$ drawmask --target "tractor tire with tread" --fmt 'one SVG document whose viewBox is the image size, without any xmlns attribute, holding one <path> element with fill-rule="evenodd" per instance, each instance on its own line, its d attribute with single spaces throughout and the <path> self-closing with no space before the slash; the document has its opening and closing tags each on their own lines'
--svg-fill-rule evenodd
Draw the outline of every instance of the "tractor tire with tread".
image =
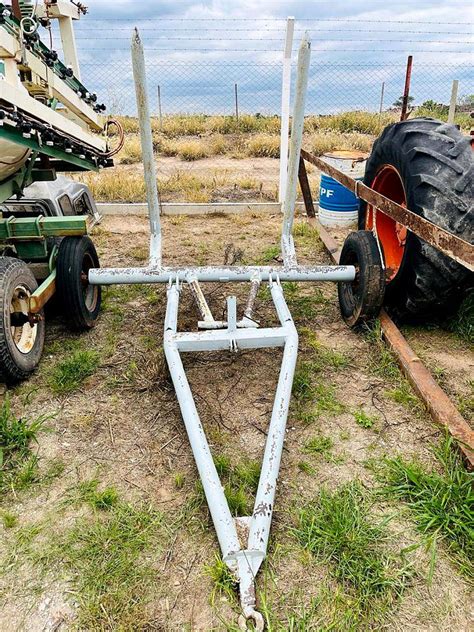
<svg viewBox="0 0 474 632">
<path fill-rule="evenodd" d="M 43 312 L 40 313 L 41 320 L 32 326 L 29 322 L 15 326 L 12 322 L 12 310 L 17 315 L 27 314 L 28 310 L 27 297 L 33 293 L 38 287 L 37 281 L 24 262 L 19 259 L 11 257 L 0 257 L 0 380 L 9 384 L 13 384 L 25 379 L 34 371 L 40 361 L 44 345 L 45 325 Z"/>
<path fill-rule="evenodd" d="M 396 169 L 403 184 L 407 208 L 430 221 L 471 243 L 474 218 L 474 160 L 469 137 L 464 136 L 455 126 L 430 118 L 415 118 L 388 126 L 374 144 L 372 152 L 368 160 L 364 180 L 365 185 L 371 186 L 380 170 L 388 165 Z M 385 295 L 385 307 L 399 321 L 413 321 L 448 315 L 457 309 L 465 293 L 473 284 L 473 274 L 464 267 L 448 257 L 412 233 L 408 232 L 402 260 L 396 276 L 387 284 Z M 359 218 L 359 229 L 366 229 L 367 203 L 361 203 Z"/>
<path fill-rule="evenodd" d="M 56 264 L 57 278 L 56 282 L 58 303 L 67 325 L 73 330 L 89 330 L 94 326 L 99 315 L 101 302 L 101 287 L 89 285 L 87 279 L 88 269 L 100 267 L 99 259 L 94 244 L 88 236 L 80 237 L 65 237 L 60 244 Z"/>
</svg>

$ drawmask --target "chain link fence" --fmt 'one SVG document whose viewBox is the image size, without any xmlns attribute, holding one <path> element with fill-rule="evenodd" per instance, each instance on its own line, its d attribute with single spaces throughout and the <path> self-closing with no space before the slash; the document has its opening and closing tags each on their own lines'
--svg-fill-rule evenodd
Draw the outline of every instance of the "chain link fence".
<svg viewBox="0 0 474 632">
<path fill-rule="evenodd" d="M 264 63 L 243 61 L 196 63 L 166 61 L 147 63 L 147 75 L 150 106 L 155 115 L 191 114 L 224 115 L 248 114 L 279 115 L 281 108 L 281 62 Z M 308 114 L 329 114 L 353 110 L 374 112 L 391 108 L 403 92 L 405 76 L 405 64 L 330 64 L 313 62 L 311 66 L 306 110 Z M 108 104 L 108 111 L 114 114 L 135 115 L 136 111 L 131 64 L 122 61 L 118 63 L 83 63 L 82 70 L 84 82 Z M 474 74 L 472 66 L 460 65 L 418 64 L 414 64 L 410 92 L 415 106 L 429 100 L 448 105 L 453 79 L 459 79 L 459 95 L 467 95 L 474 91 Z M 293 67 L 292 77 L 294 83 L 296 71 Z"/>
</svg>

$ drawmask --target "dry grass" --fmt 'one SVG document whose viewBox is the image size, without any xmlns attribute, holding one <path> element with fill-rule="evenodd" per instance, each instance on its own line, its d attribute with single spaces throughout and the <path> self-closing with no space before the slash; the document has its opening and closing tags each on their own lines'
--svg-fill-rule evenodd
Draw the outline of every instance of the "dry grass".
<svg viewBox="0 0 474 632">
<path fill-rule="evenodd" d="M 261 133 L 263 134 L 258 134 L 249 138 L 246 144 L 246 150 L 248 155 L 254 157 L 264 157 L 279 158 L 280 150 L 280 140 L 279 136 Z"/>
<path fill-rule="evenodd" d="M 266 133 L 260 133 L 244 137 L 227 138 L 221 134 L 199 138 L 183 138 L 174 140 L 165 138 L 161 135 L 155 134 L 154 139 L 154 147 L 157 154 L 169 157 L 177 157 L 184 161 L 190 162 L 213 156 L 226 155 L 236 158 L 253 157 L 262 157 L 279 158 L 280 136 Z M 335 131 L 325 130 L 306 135 L 305 144 L 314 154 L 319 155 L 337 149 L 352 149 L 370 152 L 374 137 L 357 132 L 345 133 Z M 133 134 L 126 137 L 125 145 L 119 156 L 120 164 L 133 164 L 140 163 L 142 159 L 140 140 L 138 135 Z"/>
<path fill-rule="evenodd" d="M 125 143 L 123 148 L 119 155 L 119 159 L 121 164 L 134 164 L 142 161 L 142 155 L 140 137 L 136 134 L 131 135 L 127 135 L 125 139 Z"/>
<path fill-rule="evenodd" d="M 316 133 L 310 135 L 305 143 L 315 155 L 321 155 L 327 152 L 335 150 L 358 150 L 370 153 L 374 138 L 369 135 L 355 132 L 351 133 L 343 133 L 332 131 L 324 131 Z"/>
<path fill-rule="evenodd" d="M 275 191 L 263 191 L 263 183 L 251 177 L 239 177 L 229 171 L 216 169 L 208 176 L 200 176 L 177 168 L 169 176 L 158 179 L 158 187 L 163 201 L 167 201 L 171 198 L 176 199 L 176 194 L 183 202 L 206 203 L 216 198 L 225 197 L 231 192 L 238 190 L 251 191 L 260 199 L 271 201 L 275 200 Z M 96 200 L 103 202 L 143 202 L 146 198 L 144 179 L 142 173 L 103 171 L 98 174 L 90 173 L 82 175 L 79 179 L 87 184 Z"/>
<path fill-rule="evenodd" d="M 357 111 L 352 111 L 333 115 L 315 116 L 310 116 L 305 119 L 305 130 L 308 132 L 327 130 L 337 131 L 342 133 L 353 132 L 357 132 L 365 134 L 379 135 L 386 126 L 398 120 L 398 116 L 393 113 L 383 113 L 380 115 L 367 112 Z"/>
<path fill-rule="evenodd" d="M 207 157 L 209 156 L 209 152 L 206 147 L 206 144 L 198 141 L 181 141 L 178 151 L 177 156 L 186 161 L 192 161 Z"/>
<path fill-rule="evenodd" d="M 165 138 L 179 138 L 183 136 L 192 136 L 246 134 L 255 134 L 262 133 L 276 135 L 280 134 L 280 120 L 279 116 L 241 115 L 238 120 L 233 116 L 209 116 L 197 114 L 193 115 L 172 115 L 164 117 L 161 128 L 157 118 L 152 118 L 152 128 L 155 133 L 159 133 Z M 318 131 L 335 131 L 343 133 L 356 132 L 378 136 L 386 126 L 400 119 L 398 112 L 385 112 L 381 114 L 361 111 L 349 111 L 331 115 L 317 115 L 307 116 L 305 120 L 305 132 L 310 133 Z M 411 116 L 428 116 L 446 120 L 447 112 L 439 108 L 430 109 L 426 108 L 419 108 Z M 118 117 L 122 124 L 126 134 L 137 134 L 139 130 L 137 118 L 126 116 Z M 455 122 L 467 131 L 470 129 L 472 121 L 467 113 L 457 113 Z"/>
</svg>

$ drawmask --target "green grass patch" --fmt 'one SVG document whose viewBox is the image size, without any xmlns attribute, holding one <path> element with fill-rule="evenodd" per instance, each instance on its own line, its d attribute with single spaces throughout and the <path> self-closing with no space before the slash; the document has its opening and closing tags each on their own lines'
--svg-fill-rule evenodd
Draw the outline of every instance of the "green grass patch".
<svg viewBox="0 0 474 632">
<path fill-rule="evenodd" d="M 231 513 L 236 516 L 249 515 L 252 511 L 255 494 L 257 490 L 260 474 L 260 463 L 245 458 L 235 465 L 232 465 L 230 458 L 224 455 L 217 455 L 213 458 L 218 473 L 224 486 L 224 491 Z"/>
<path fill-rule="evenodd" d="M 352 412 L 353 416 L 357 424 L 363 428 L 368 429 L 372 428 L 378 421 L 377 417 L 369 415 L 361 408 Z"/>
<path fill-rule="evenodd" d="M 42 430 L 47 419 L 45 415 L 30 419 L 25 416 L 18 417 L 12 411 L 8 395 L 0 407 L 0 493 L 11 491 L 15 492 L 25 488 L 38 480 L 38 456 L 31 450 L 31 445 L 37 442 L 38 433 Z"/>
<path fill-rule="evenodd" d="M 94 374 L 100 362 L 100 357 L 97 351 L 93 350 L 76 350 L 67 357 L 57 363 L 52 369 L 49 378 L 48 383 L 52 391 L 57 394 L 66 394 L 74 391 L 79 388 L 86 378 Z"/>
<path fill-rule="evenodd" d="M 379 475 L 384 495 L 392 499 L 406 502 L 417 529 L 427 537 L 443 540 L 462 572 L 474 579 L 474 474 L 467 472 L 455 447 L 452 438 L 446 438 L 434 451 L 440 470 L 430 469 L 415 460 L 409 461 L 400 456 L 392 459 L 386 457 Z"/>
<path fill-rule="evenodd" d="M 332 438 L 321 434 L 317 434 L 304 443 L 303 449 L 303 453 L 322 459 L 327 463 L 340 464 L 345 461 L 345 455 L 341 453 L 337 454 L 333 454 L 334 442 Z"/>
<path fill-rule="evenodd" d="M 390 399 L 395 402 L 402 405 L 407 408 L 419 413 L 423 409 L 420 401 L 413 391 L 408 381 L 403 378 L 401 378 L 399 385 L 392 389 L 387 389 L 384 394 Z"/>
<path fill-rule="evenodd" d="M 173 478 L 176 489 L 180 490 L 184 487 L 185 481 L 185 475 L 181 472 L 177 472 L 174 476 Z"/>
<path fill-rule="evenodd" d="M 402 405 L 418 416 L 422 415 L 424 409 L 423 405 L 412 389 L 409 383 L 402 373 L 393 354 L 383 341 L 381 326 L 379 321 L 376 321 L 373 327 L 367 330 L 366 337 L 370 345 L 369 350 L 370 357 L 369 364 L 369 368 L 372 374 L 386 381 L 391 387 L 386 389 L 385 394 L 388 398 L 397 403 Z"/>
<path fill-rule="evenodd" d="M 338 399 L 335 387 L 320 380 L 319 376 L 323 369 L 326 361 L 323 355 L 315 360 L 300 362 L 295 372 L 292 391 L 296 407 L 296 418 L 301 421 L 306 425 L 313 423 L 323 414 L 331 416 L 337 416 L 345 411 L 345 405 Z M 332 358 L 332 351 L 330 355 Z"/>
<path fill-rule="evenodd" d="M 310 293 L 306 294 L 300 284 L 293 282 L 284 282 L 282 285 L 287 303 L 294 319 L 300 323 L 311 322 L 321 310 L 322 307 L 326 307 L 331 304 L 331 300 L 326 297 L 319 288 L 311 287 Z"/>
<path fill-rule="evenodd" d="M 459 412 L 469 421 L 474 421 L 474 380 L 469 380 L 467 384 L 470 389 L 470 394 L 457 396 L 457 401 Z"/>
<path fill-rule="evenodd" d="M 77 519 L 73 527 L 61 533 L 56 533 L 49 542 L 41 544 L 33 554 L 35 562 L 43 566 L 47 572 L 57 568 L 66 573 L 71 584 L 71 590 L 78 605 L 76 625 L 81 629 L 94 630 L 121 630 L 146 629 L 151 623 L 147 607 L 153 596 L 158 576 L 148 552 L 159 550 L 163 537 L 163 515 L 148 505 L 134 505 L 115 499 L 112 504 L 107 504 L 108 511 L 100 511 Z M 97 491 L 95 484 L 83 489 L 85 503 L 94 505 Z"/>
<path fill-rule="evenodd" d="M 279 259 L 281 252 L 279 245 L 273 245 L 268 247 L 256 261 L 256 265 L 265 265 L 274 262 Z"/>
<path fill-rule="evenodd" d="M 310 439 L 305 443 L 303 451 L 307 454 L 318 455 L 322 455 L 327 454 L 331 452 L 334 445 L 333 440 L 329 437 L 323 435 L 319 435 Z"/>
<path fill-rule="evenodd" d="M 18 517 L 14 514 L 8 511 L 2 511 L 4 512 L 0 512 L 0 514 L 3 526 L 6 529 L 10 529 L 16 527 L 18 523 Z"/>
<path fill-rule="evenodd" d="M 212 563 L 204 567 L 204 574 L 210 578 L 213 584 L 213 588 L 211 593 L 210 600 L 211 605 L 215 605 L 216 598 L 220 597 L 224 597 L 232 603 L 236 603 L 236 595 L 237 583 L 236 579 L 225 562 L 221 558 L 218 554 L 216 554 Z"/>
<path fill-rule="evenodd" d="M 69 495 L 69 500 L 77 504 L 80 503 L 86 503 L 91 507 L 98 510 L 109 510 L 116 506 L 119 500 L 119 496 L 117 490 L 113 487 L 107 487 L 102 490 L 99 490 L 99 481 L 95 479 L 81 481 Z"/>
<path fill-rule="evenodd" d="M 298 469 L 299 471 L 308 475 L 311 475 L 315 473 L 315 469 L 311 464 L 306 461 L 299 461 L 298 464 Z"/>
<path fill-rule="evenodd" d="M 314 387 L 313 394 L 315 401 L 313 409 L 314 414 L 318 417 L 324 414 L 332 416 L 336 416 L 343 413 L 345 411 L 345 407 L 343 403 L 339 401 L 336 394 L 336 390 L 333 386 L 323 383 L 319 383 Z"/>
<path fill-rule="evenodd" d="M 348 626 L 334 629 L 365 629 L 379 621 L 392 609 L 405 590 L 412 575 L 412 570 L 401 552 L 397 554 L 390 552 L 385 545 L 390 539 L 386 520 L 378 520 L 371 514 L 371 503 L 368 494 L 359 483 L 353 482 L 333 491 L 322 489 L 314 501 L 300 511 L 298 525 L 292 530 L 301 545 L 319 561 L 329 566 L 330 574 L 339 584 L 342 594 L 351 604 Z"/>
<path fill-rule="evenodd" d="M 311 356 L 311 367 L 314 372 L 326 371 L 329 369 L 337 370 L 345 368 L 349 365 L 349 359 L 342 353 L 326 346 L 318 340 L 316 333 L 311 328 L 303 327 L 300 332 L 303 339 L 303 344 L 308 346 L 309 350 L 313 352 Z"/>
</svg>

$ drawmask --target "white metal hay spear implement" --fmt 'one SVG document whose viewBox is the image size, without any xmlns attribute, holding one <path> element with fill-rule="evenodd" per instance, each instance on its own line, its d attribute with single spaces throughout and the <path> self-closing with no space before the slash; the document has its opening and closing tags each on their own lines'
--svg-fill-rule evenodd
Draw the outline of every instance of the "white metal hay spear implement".
<svg viewBox="0 0 474 632">
<path fill-rule="evenodd" d="M 144 50 L 137 29 L 132 40 L 132 54 L 150 222 L 150 261 L 146 267 L 91 269 L 89 275 L 90 283 L 104 285 L 119 283 L 167 283 L 167 302 L 164 333 L 164 350 L 185 425 L 225 563 L 234 574 L 239 584 L 242 615 L 239 620 L 240 629 L 246 629 L 249 621 L 258 630 L 263 630 L 263 617 L 256 609 L 255 578 L 266 554 L 286 425 L 298 348 L 298 334 L 282 290 L 281 281 L 318 281 L 351 282 L 355 277 L 355 266 L 299 266 L 297 261 L 292 232 L 310 55 L 310 41 L 306 34 L 299 49 L 297 78 L 286 192 L 283 204 L 283 224 L 281 240 L 283 266 L 168 267 L 162 264 L 161 253 L 160 203 L 157 188 L 145 75 Z M 185 352 L 222 351 L 237 353 L 243 349 L 259 349 L 282 346 L 283 355 L 263 459 L 259 483 L 252 515 L 236 518 L 231 514 L 196 407 L 180 354 Z M 200 282 L 250 282 L 250 291 L 243 317 L 238 319 L 235 295 L 227 297 L 227 321 L 215 321 L 202 291 Z M 197 328 L 206 331 L 178 332 L 178 308 L 182 283 L 188 283 L 194 295 L 201 319 Z M 260 328 L 253 318 L 254 303 L 260 283 L 268 283 L 275 309 L 280 323 L 278 327 Z M 239 538 L 237 524 L 244 527 L 245 537 Z"/>
</svg>

